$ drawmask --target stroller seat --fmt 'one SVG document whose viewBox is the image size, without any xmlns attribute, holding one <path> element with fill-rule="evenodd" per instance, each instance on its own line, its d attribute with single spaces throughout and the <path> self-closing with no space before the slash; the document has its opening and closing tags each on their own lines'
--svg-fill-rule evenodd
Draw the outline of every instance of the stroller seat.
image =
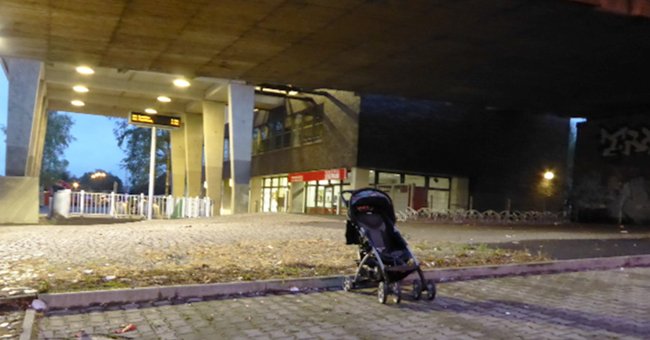
<svg viewBox="0 0 650 340">
<path fill-rule="evenodd" d="M 360 227 L 366 230 L 368 237 L 380 254 L 383 260 L 393 263 L 406 262 L 410 257 L 405 248 L 395 247 L 396 242 L 393 240 L 387 227 L 384 219 L 381 214 L 371 213 L 366 213 L 359 216 L 357 221 Z"/>
</svg>

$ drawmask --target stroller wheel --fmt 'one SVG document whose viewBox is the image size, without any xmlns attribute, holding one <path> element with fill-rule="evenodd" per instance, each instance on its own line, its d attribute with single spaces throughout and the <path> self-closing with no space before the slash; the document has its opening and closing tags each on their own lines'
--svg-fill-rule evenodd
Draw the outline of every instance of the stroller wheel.
<svg viewBox="0 0 650 340">
<path fill-rule="evenodd" d="M 396 282 L 392 284 L 391 285 L 391 290 L 393 294 L 393 298 L 392 301 L 397 304 L 401 302 L 402 291 L 400 282 Z"/>
<path fill-rule="evenodd" d="M 387 300 L 387 297 L 389 293 L 388 285 L 384 282 L 386 281 L 381 281 L 378 286 L 377 297 L 379 302 L 383 304 L 385 304 Z"/>
<path fill-rule="evenodd" d="M 415 280 L 414 279 L 413 284 L 412 296 L 414 300 L 418 300 L 421 298 L 422 294 L 422 282 L 419 280 Z"/>
<path fill-rule="evenodd" d="M 434 282 L 432 281 L 427 281 L 426 286 L 427 294 L 426 298 L 428 299 L 426 300 L 434 300 L 436 295 L 436 287 Z"/>
<path fill-rule="evenodd" d="M 343 286 L 343 290 L 347 292 L 352 290 L 353 288 L 354 290 L 354 284 L 350 278 L 348 277 L 344 279 Z"/>
</svg>

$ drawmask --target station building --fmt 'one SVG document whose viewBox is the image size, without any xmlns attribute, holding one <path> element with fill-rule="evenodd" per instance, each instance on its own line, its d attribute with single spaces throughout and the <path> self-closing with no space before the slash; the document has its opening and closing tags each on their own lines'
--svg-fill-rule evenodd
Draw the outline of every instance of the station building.
<svg viewBox="0 0 650 340">
<path fill-rule="evenodd" d="M 569 145 L 569 119 L 552 115 L 466 106 L 438 102 L 377 95 L 361 95 L 347 91 L 321 90 L 308 93 L 295 93 L 286 97 L 283 105 L 269 110 L 256 110 L 254 122 L 249 212 L 283 212 L 317 214 L 341 214 L 340 197 L 342 191 L 371 186 L 387 191 L 393 198 L 396 210 L 427 207 L 434 211 L 464 209 L 491 210 L 561 210 L 565 202 Z M 545 183 L 542 174 L 550 169 L 556 176 L 553 183 Z"/>
</svg>

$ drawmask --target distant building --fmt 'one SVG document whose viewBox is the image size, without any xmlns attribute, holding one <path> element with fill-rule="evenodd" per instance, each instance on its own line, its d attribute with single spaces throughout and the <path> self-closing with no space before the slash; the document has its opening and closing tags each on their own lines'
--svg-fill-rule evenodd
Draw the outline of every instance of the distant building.
<svg viewBox="0 0 650 340">
<path fill-rule="evenodd" d="M 252 171 L 249 211 L 254 212 L 285 212 L 332 214 L 341 213 L 339 199 L 341 191 L 370 186 L 385 190 L 393 197 L 397 210 L 426 207 L 440 211 L 460 209 L 495 210 L 562 210 L 565 204 L 569 137 L 569 118 L 515 111 L 480 109 L 437 102 L 373 95 L 359 95 L 349 92 L 328 90 L 315 93 L 298 95 L 287 98 L 284 105 L 272 110 L 255 112 Z M 551 169 L 556 177 L 546 181 L 541 174 Z"/>
</svg>

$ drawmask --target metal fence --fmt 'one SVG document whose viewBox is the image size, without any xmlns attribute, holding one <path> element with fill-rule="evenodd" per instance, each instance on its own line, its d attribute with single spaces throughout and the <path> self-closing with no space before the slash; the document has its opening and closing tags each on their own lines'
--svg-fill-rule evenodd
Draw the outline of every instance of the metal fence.
<svg viewBox="0 0 650 340">
<path fill-rule="evenodd" d="M 435 211 L 428 208 L 422 208 L 418 210 L 409 207 L 405 210 L 396 212 L 398 221 L 417 220 L 444 223 L 556 223 L 566 221 L 567 217 L 564 212 L 536 211 L 499 211 L 489 210 L 481 212 L 476 210 L 466 210 L 462 209 L 439 211 Z"/>
<path fill-rule="evenodd" d="M 143 194 L 138 195 L 110 193 L 98 193 L 80 191 L 76 192 L 71 192 L 69 216 L 101 216 L 119 218 L 131 218 L 146 217 L 149 205 L 148 197 Z M 189 197 L 184 197 L 176 198 L 172 196 L 168 196 L 159 195 L 153 197 L 152 208 L 152 218 L 181 218 L 212 217 L 213 203 L 209 198 Z"/>
</svg>

